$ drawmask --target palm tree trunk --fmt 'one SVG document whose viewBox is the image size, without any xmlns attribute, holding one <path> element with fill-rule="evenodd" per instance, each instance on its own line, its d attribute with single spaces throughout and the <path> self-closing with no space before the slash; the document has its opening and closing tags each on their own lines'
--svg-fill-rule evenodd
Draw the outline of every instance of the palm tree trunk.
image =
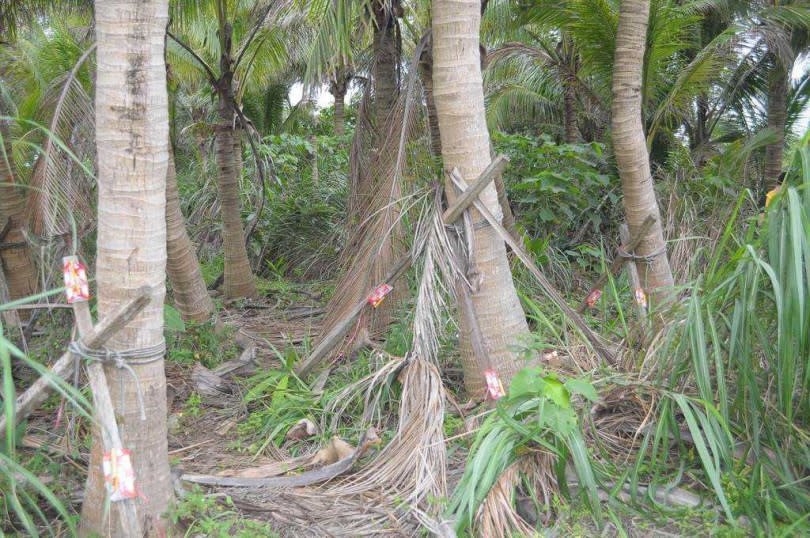
<svg viewBox="0 0 810 538">
<path fill-rule="evenodd" d="M 430 133 L 431 152 L 435 156 L 441 156 L 442 152 L 441 138 L 434 96 L 433 80 L 432 75 L 432 52 L 428 49 L 423 56 L 423 58 L 419 65 L 425 96 L 425 101 L 427 113 L 427 121 Z"/>
<path fill-rule="evenodd" d="M 568 144 L 575 144 L 579 141 L 577 133 L 577 121 L 575 105 L 576 100 L 575 95 L 575 88 L 572 81 L 566 78 L 563 82 L 564 114 L 564 122 L 565 142 Z"/>
<path fill-rule="evenodd" d="M 149 305 L 107 344 L 111 350 L 144 349 L 163 344 L 163 304 L 165 292 L 166 248 L 165 187 L 169 148 L 168 102 L 164 61 L 164 38 L 168 17 L 168 0 L 143 0 L 135 3 L 122 0 L 98 0 L 95 5 L 98 64 L 96 79 L 96 129 L 99 203 L 97 255 L 98 314 L 102 319 L 134 295 L 142 285 L 152 286 L 153 298 Z M 106 372 L 125 448 L 131 449 L 136 481 L 141 497 L 137 503 L 143 529 L 151 536 L 165 535 L 166 523 L 164 519 L 172 493 L 167 450 L 166 387 L 162 352 L 131 365 L 140 384 L 145 420 L 141 420 L 137 385 L 125 370 L 111 367 Z M 105 512 L 106 490 L 102 473 L 102 445 L 98 430 L 94 429 L 89 472 L 82 512 L 82 535 L 107 535 L 112 528 L 115 536 L 128 536 L 128 529 L 119 530 L 117 511 Z M 105 524 L 105 516 L 114 520 Z"/>
<path fill-rule="evenodd" d="M 782 166 L 785 126 L 786 126 L 788 81 L 788 75 L 780 61 L 776 60 L 771 71 L 768 92 L 767 116 L 768 128 L 773 131 L 776 136 L 776 140 L 766 146 L 766 157 L 764 169 L 764 185 L 766 190 L 771 190 L 779 184 L 779 178 L 782 172 Z"/>
<path fill-rule="evenodd" d="M 173 152 L 170 149 L 166 182 L 167 269 L 167 271 L 177 309 L 185 320 L 205 321 L 209 319 L 215 309 L 202 276 L 198 260 L 187 231 L 181 210 Z"/>
<path fill-rule="evenodd" d="M 221 216 L 223 223 L 223 239 L 225 260 L 224 275 L 224 296 L 229 299 L 254 296 L 256 292 L 255 280 L 249 263 L 241 218 L 239 192 L 239 176 L 241 169 L 241 142 L 236 140 L 238 132 L 233 126 L 234 112 L 230 99 L 221 96 L 219 105 L 220 123 L 217 130 L 216 141 L 217 165 L 218 171 L 217 182 L 219 194 Z"/>
<path fill-rule="evenodd" d="M 374 66 L 374 97 L 375 127 L 380 137 L 384 138 L 388 134 L 381 131 L 385 128 L 387 118 L 392 109 L 398 95 L 399 89 L 398 78 L 399 50 L 395 28 L 395 18 L 391 10 L 386 7 L 387 2 L 376 0 L 373 7 L 375 23 L 373 42 Z"/>
<path fill-rule="evenodd" d="M 37 290 L 37 276 L 36 267 L 22 228 L 25 215 L 26 193 L 15 180 L 11 158 L 10 134 L 4 122 L 0 120 L 0 137 L 4 146 L 0 152 L 0 262 L 5 273 L 10 299 L 14 300 L 35 294 Z M 26 320 L 28 315 L 24 310 L 19 317 Z"/>
<path fill-rule="evenodd" d="M 334 132 L 336 136 L 343 136 L 345 133 L 345 89 L 344 92 L 335 96 L 334 128 Z"/>
<path fill-rule="evenodd" d="M 458 168 L 465 180 L 473 182 L 490 162 L 490 143 L 485 116 L 479 47 L 480 2 L 465 0 L 433 0 L 433 83 L 444 165 L 446 169 Z M 514 285 L 503 242 L 490 226 L 476 226 L 474 237 L 474 269 L 480 273 L 480 285 L 472 294 L 473 307 L 491 364 L 496 369 L 506 385 L 521 367 L 515 350 L 529 331 Z M 464 322 L 467 316 L 462 315 L 460 344 L 467 391 L 476 396 L 483 392 L 484 382 L 482 371 L 471 349 L 469 323 Z M 479 197 L 495 215 L 502 215 L 495 186 L 489 185 Z M 456 197 L 453 182 L 447 181 L 447 191 L 450 202 Z M 482 221 L 482 216 L 473 210 L 473 222 Z"/>
<path fill-rule="evenodd" d="M 334 132 L 336 136 L 343 136 L 345 133 L 345 96 L 347 91 L 348 81 L 343 67 L 336 70 L 330 85 L 330 92 L 334 99 Z"/>
<path fill-rule="evenodd" d="M 635 236 L 645 219 L 651 215 L 657 220 L 641 242 L 635 253 L 648 259 L 637 259 L 636 264 L 643 288 L 654 302 L 662 302 L 673 285 L 673 278 L 666 251 L 666 245 L 663 235 L 660 213 L 654 190 L 641 115 L 642 85 L 642 74 L 650 4 L 648 0 L 624 0 L 621 4 L 617 32 L 612 89 L 613 93 L 612 112 L 612 137 L 617 164 L 622 183 L 626 216 L 631 236 Z"/>
</svg>

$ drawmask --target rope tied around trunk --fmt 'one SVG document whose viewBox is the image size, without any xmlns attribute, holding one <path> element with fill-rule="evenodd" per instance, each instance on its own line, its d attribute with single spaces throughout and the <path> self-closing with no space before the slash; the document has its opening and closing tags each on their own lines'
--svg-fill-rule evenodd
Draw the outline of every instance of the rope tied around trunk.
<svg viewBox="0 0 810 538">
<path fill-rule="evenodd" d="M 643 262 L 649 265 L 659 256 L 666 253 L 666 247 L 665 245 L 650 253 L 643 255 L 638 255 L 633 252 L 627 252 L 621 245 L 617 249 L 617 253 L 620 257 L 628 260 L 639 261 Z"/>
<path fill-rule="evenodd" d="M 147 347 L 122 350 L 111 350 L 106 348 L 96 349 L 87 348 L 81 341 L 73 340 L 69 346 L 69 350 L 79 357 L 109 365 L 114 365 L 119 369 L 124 370 L 131 376 L 135 383 L 141 421 L 146 421 L 146 416 L 142 390 L 139 379 L 131 365 L 146 365 L 163 359 L 166 352 L 165 341 Z M 119 394 L 123 395 L 123 391 L 119 389 Z"/>
</svg>

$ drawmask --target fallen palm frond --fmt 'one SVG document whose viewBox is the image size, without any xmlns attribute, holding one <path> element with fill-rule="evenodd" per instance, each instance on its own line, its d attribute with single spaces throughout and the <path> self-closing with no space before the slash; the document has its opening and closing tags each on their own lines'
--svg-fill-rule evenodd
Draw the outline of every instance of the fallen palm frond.
<svg viewBox="0 0 810 538">
<path fill-rule="evenodd" d="M 528 537 L 537 535 L 536 526 L 539 521 L 538 509 L 542 507 L 547 517 L 551 509 L 551 501 L 558 493 L 555 476 L 552 471 L 554 464 L 554 455 L 544 451 L 531 451 L 520 457 L 499 476 L 482 503 L 478 512 L 476 526 L 481 536 L 497 538 L 508 538 L 514 536 L 524 536 Z"/>
<path fill-rule="evenodd" d="M 437 533 L 445 532 L 436 516 L 437 510 L 431 503 L 446 496 L 446 463 L 443 422 L 444 416 L 444 390 L 439 373 L 435 366 L 420 358 L 413 356 L 405 359 L 393 358 L 382 365 L 379 370 L 338 394 L 337 401 L 353 398 L 358 392 L 365 393 L 370 405 L 376 405 L 373 395 L 379 387 L 393 382 L 391 376 L 396 375 L 402 386 L 397 430 L 392 440 L 366 465 L 354 474 L 319 487 L 300 487 L 266 492 L 264 488 L 234 490 L 230 492 L 237 500 L 245 509 L 269 512 L 273 518 L 306 534 L 321 536 L 328 535 L 354 536 L 390 534 L 411 537 L 421 528 L 427 528 Z M 332 407 L 337 417 L 346 404 Z"/>
<path fill-rule="evenodd" d="M 462 268 L 461 252 L 463 247 L 462 242 L 450 237 L 442 217 L 442 190 L 437 188 L 433 203 L 419 220 L 419 224 L 415 236 L 414 254 L 421 253 L 423 257 L 413 321 L 413 349 L 416 355 L 438 366 L 439 344 L 443 326 L 442 321 L 447 311 L 446 297 L 453 296 L 455 282 L 460 281 L 465 285 L 466 277 Z"/>
</svg>

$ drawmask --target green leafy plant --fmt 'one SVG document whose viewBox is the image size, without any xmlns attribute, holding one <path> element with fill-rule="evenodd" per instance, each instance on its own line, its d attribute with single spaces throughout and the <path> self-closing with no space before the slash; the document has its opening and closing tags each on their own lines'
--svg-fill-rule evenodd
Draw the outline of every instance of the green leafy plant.
<svg viewBox="0 0 810 538">
<path fill-rule="evenodd" d="M 600 518 L 600 507 L 597 495 L 597 483 L 576 413 L 571 401 L 573 395 L 578 395 L 592 401 L 597 399 L 596 391 L 590 383 L 582 379 L 573 378 L 564 381 L 538 368 L 525 368 L 516 374 L 510 386 L 509 394 L 498 401 L 495 414 L 489 417 L 481 428 L 472 447 L 464 473 L 452 497 L 447 510 L 448 515 L 455 518 L 456 529 L 460 531 L 472 525 L 477 510 L 501 474 L 519 457 L 522 450 L 534 447 L 555 455 L 558 473 L 564 484 L 564 468 L 570 457 L 585 492 L 588 503 L 596 517 Z"/>
</svg>

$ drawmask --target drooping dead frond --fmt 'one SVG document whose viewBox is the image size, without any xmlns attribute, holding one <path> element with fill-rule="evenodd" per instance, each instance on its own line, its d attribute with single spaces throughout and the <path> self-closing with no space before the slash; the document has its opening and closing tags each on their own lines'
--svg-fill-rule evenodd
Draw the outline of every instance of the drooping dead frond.
<svg viewBox="0 0 810 538">
<path fill-rule="evenodd" d="M 87 173 L 94 170 L 95 156 L 95 120 L 93 100 L 85 90 L 77 76 L 79 70 L 94 49 L 94 45 L 84 53 L 71 71 L 63 78 L 58 79 L 48 92 L 42 110 L 51 111 L 49 128 L 43 148 L 32 174 L 26 213 L 29 217 L 29 231 L 35 235 L 50 237 L 70 233 L 74 224 L 80 229 L 85 229 L 94 223 L 95 216 L 91 204 L 94 178 Z"/>
<path fill-rule="evenodd" d="M 396 357 L 392 357 L 382 353 L 375 353 L 374 358 L 383 360 L 382 365 L 370 374 L 343 388 L 325 407 L 323 417 L 331 416 L 330 424 L 322 423 L 322 428 L 326 431 L 336 431 L 349 406 L 358 396 L 362 395 L 363 401 L 363 413 L 361 419 L 363 424 L 378 424 L 382 422 L 381 416 L 382 408 L 381 403 L 385 389 L 395 381 L 394 376 L 406 365 L 406 359 Z"/>
<path fill-rule="evenodd" d="M 388 116 L 386 125 L 377 131 L 389 135 L 380 138 L 368 120 L 370 96 L 368 91 L 361 103 L 351 151 L 351 196 L 348 206 L 348 222 L 349 238 L 342 257 L 343 274 L 336 286 L 336 292 L 328 306 L 322 335 L 338 324 L 371 287 L 380 283 L 393 264 L 398 254 L 403 252 L 405 232 L 402 228 L 403 218 L 418 201 L 421 193 L 415 186 L 424 178 L 430 178 L 433 173 L 422 122 L 423 115 L 421 89 L 415 68 L 409 71 L 404 89 Z M 371 326 L 382 330 L 387 323 L 386 314 L 375 311 L 371 317 Z M 388 312 L 401 294 L 395 291 L 393 302 L 389 297 L 387 306 Z"/>
<path fill-rule="evenodd" d="M 433 203 L 420 220 L 420 225 L 416 232 L 414 253 L 421 253 L 423 258 L 413 322 L 413 349 L 416 355 L 434 364 L 438 364 L 439 340 L 442 334 L 442 320 L 447 308 L 446 296 L 453 296 L 453 285 L 458 279 L 465 280 L 464 271 L 456 259 L 458 251 L 461 247 L 459 240 L 450 237 L 442 219 L 441 190 L 437 190 Z"/>
<path fill-rule="evenodd" d="M 538 536 L 535 526 L 539 517 L 538 505 L 547 515 L 551 508 L 551 501 L 558 493 L 556 479 L 553 472 L 554 455 L 541 451 L 532 451 L 522 456 L 502 473 L 485 498 L 476 515 L 475 525 L 477 535 L 496 538 L 506 538 L 514 536 Z"/>
<path fill-rule="evenodd" d="M 397 432 L 393 439 L 378 455 L 373 462 L 337 486 L 335 490 L 347 494 L 355 494 L 383 490 L 393 493 L 408 504 L 424 508 L 429 499 L 444 497 L 446 493 L 444 433 L 443 429 L 444 407 L 444 390 L 440 375 L 435 366 L 416 356 L 408 359 L 399 376 L 402 386 L 402 394 Z"/>
</svg>

